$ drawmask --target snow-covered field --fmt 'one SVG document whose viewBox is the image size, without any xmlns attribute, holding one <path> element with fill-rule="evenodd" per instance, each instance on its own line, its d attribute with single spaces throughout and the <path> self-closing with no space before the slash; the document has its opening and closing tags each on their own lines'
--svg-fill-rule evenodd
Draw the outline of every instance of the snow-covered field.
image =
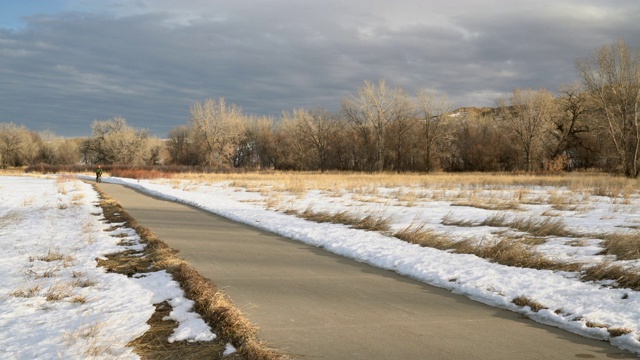
<svg viewBox="0 0 640 360">
<path fill-rule="evenodd" d="M 607 340 L 616 346 L 640 354 L 640 297 L 636 291 L 613 287 L 607 282 L 589 283 L 580 281 L 577 273 L 507 267 L 474 256 L 420 247 L 381 233 L 354 229 L 340 224 L 316 223 L 285 214 L 281 210 L 345 211 L 358 216 L 381 214 L 390 219 L 393 232 L 421 222 L 454 238 L 492 241 L 499 229 L 488 226 L 455 226 L 443 224 L 443 219 L 467 220 L 476 224 L 497 213 L 507 216 L 551 216 L 561 218 L 572 232 L 581 234 L 622 233 L 632 231 L 640 222 L 640 197 L 631 196 L 621 201 L 604 196 L 575 194 L 569 189 L 539 187 L 485 190 L 473 196 L 523 200 L 519 211 L 498 211 L 463 205 L 455 190 L 378 188 L 372 193 L 365 194 L 348 191 L 308 190 L 294 193 L 263 187 L 255 192 L 230 181 L 220 182 L 104 178 L 104 182 L 123 183 L 155 195 L 191 204 L 234 220 L 258 227 L 441 287 L 490 305 L 522 313 L 537 321 L 593 338 Z M 108 358 L 128 357 L 130 353 L 125 344 L 146 330 L 145 322 L 153 310 L 151 304 L 162 298 L 180 297 L 173 282 L 163 272 L 134 279 L 107 273 L 95 266 L 95 257 L 117 250 L 115 238 L 105 231 L 109 226 L 99 220 L 96 193 L 87 185 L 79 182 L 57 183 L 53 180 L 30 178 L 0 177 L 0 242 L 3 248 L 2 289 L 0 295 L 0 357 L 19 358 L 78 358 L 93 346 L 109 344 Z M 536 249 L 550 258 L 593 264 L 612 259 L 599 255 L 601 239 L 585 237 L 577 238 L 546 238 Z M 523 296 L 548 307 L 537 312 L 513 304 L 512 299 Z M 58 287 L 66 288 L 69 295 L 59 300 L 47 300 L 47 294 Z M 606 328 L 590 327 L 587 323 L 628 330 L 626 335 L 611 337 Z M 70 257 L 55 261 L 40 260 L 51 252 Z M 625 266 L 639 268 L 638 261 L 624 261 Z M 87 279 L 91 286 L 79 286 Z"/>
<path fill-rule="evenodd" d="M 188 311 L 193 303 L 184 297 L 179 285 L 165 271 L 150 273 L 130 278 L 97 267 L 96 258 L 124 250 L 117 243 L 124 239 L 138 244 L 139 238 L 132 229 L 124 228 L 108 231 L 112 225 L 104 221 L 97 194 L 90 185 L 76 180 L 60 181 L 45 178 L 0 176 L 0 315 L 0 359 L 138 359 L 127 344 L 147 331 L 149 327 L 146 323 L 155 310 L 153 304 L 167 300 L 175 307 L 170 317 L 182 321 L 174 333 L 172 340 L 212 340 L 215 336 L 197 314 Z"/>
<path fill-rule="evenodd" d="M 640 293 L 629 289 L 613 288 L 607 282 L 589 283 L 579 281 L 577 273 L 509 267 L 490 262 L 472 255 L 459 254 L 416 246 L 380 233 L 354 229 L 344 225 L 311 222 L 282 212 L 286 210 L 303 211 L 308 208 L 333 213 L 344 211 L 360 216 L 379 213 L 391 218 L 392 233 L 415 223 L 426 222 L 429 227 L 460 239 L 474 238 L 480 241 L 491 241 L 498 229 L 487 226 L 449 226 L 441 224 L 444 218 L 479 222 L 496 213 L 504 213 L 507 217 L 546 216 L 560 217 L 572 232 L 584 234 L 627 233 L 640 223 L 640 197 L 628 195 L 623 201 L 609 197 L 574 193 L 569 189 L 540 187 L 487 189 L 473 196 L 484 197 L 485 202 L 517 198 L 523 203 L 518 211 L 487 210 L 472 206 L 460 206 L 460 190 L 389 188 L 379 187 L 369 192 L 344 191 L 337 186 L 332 190 L 308 190 L 288 194 L 281 186 L 249 185 L 231 181 L 217 182 L 186 180 L 139 180 L 111 178 L 106 181 L 126 184 L 154 195 L 190 204 L 240 222 L 248 224 L 301 241 L 356 260 L 394 271 L 436 286 L 442 287 L 484 303 L 522 313 L 539 322 L 555 326 L 588 337 L 610 341 L 615 346 L 640 354 Z M 578 242 L 573 238 L 549 238 L 536 249 L 552 259 L 596 264 L 612 258 L 597 254 L 601 249 L 598 238 L 580 238 Z M 548 308 L 537 312 L 513 304 L 512 299 L 523 296 Z M 611 337 L 606 328 L 587 326 L 587 323 L 629 330 L 624 336 Z M 640 261 L 623 261 L 625 266 L 640 268 Z M 407 197 L 409 192 L 420 193 Z"/>
</svg>

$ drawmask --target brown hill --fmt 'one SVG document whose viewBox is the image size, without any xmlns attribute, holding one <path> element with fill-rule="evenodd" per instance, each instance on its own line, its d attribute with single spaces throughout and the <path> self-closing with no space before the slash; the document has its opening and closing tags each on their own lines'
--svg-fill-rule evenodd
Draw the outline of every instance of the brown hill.
<svg viewBox="0 0 640 360">
<path fill-rule="evenodd" d="M 480 118 L 481 117 L 485 117 L 498 114 L 499 108 L 481 107 L 461 107 L 451 112 L 451 116 L 467 116 Z"/>
</svg>

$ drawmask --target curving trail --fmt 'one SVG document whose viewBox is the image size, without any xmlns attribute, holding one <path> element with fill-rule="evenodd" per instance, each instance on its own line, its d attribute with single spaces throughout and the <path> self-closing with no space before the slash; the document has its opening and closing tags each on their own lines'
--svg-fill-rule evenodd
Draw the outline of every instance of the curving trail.
<svg viewBox="0 0 640 360">
<path fill-rule="evenodd" d="M 585 338 L 552 327 L 541 325 L 512 312 L 483 305 L 463 297 L 390 272 L 335 255 L 314 247 L 224 219 L 189 206 L 151 197 L 121 185 L 102 183 L 100 187 L 123 206 L 141 225 L 149 228 L 161 239 L 180 252 L 180 256 L 227 293 L 234 302 L 259 329 L 258 337 L 273 347 L 301 359 L 509 359 L 619 359 L 636 357 L 604 342 Z"/>
</svg>

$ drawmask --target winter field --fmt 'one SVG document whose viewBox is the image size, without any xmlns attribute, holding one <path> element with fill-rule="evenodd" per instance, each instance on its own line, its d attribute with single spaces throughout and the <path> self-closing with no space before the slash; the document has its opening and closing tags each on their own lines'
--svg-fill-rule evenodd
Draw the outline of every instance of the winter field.
<svg viewBox="0 0 640 360">
<path fill-rule="evenodd" d="M 164 271 L 146 273 L 131 277 L 107 272 L 95 260 L 107 254 L 140 247 L 138 235 L 131 229 L 104 222 L 97 193 L 90 185 L 68 176 L 56 177 L 34 177 L 0 176 L 0 246 L 2 250 L 0 265 L 0 359 L 138 359 L 127 344 L 149 330 L 147 322 L 155 310 L 153 305 L 167 300 L 174 309 L 168 317 L 180 323 L 169 341 L 192 340 L 212 340 L 216 337 L 198 315 L 190 311 L 192 302 L 184 297 L 179 285 Z M 124 240 L 131 245 L 124 248 L 117 244 Z"/>
<path fill-rule="evenodd" d="M 618 347 L 640 354 L 640 261 L 640 195 L 637 181 L 598 175 L 539 177 L 496 175 L 405 175 L 246 174 L 240 175 L 185 175 L 182 179 L 168 178 L 141 180 L 106 176 L 103 182 L 123 183 L 155 195 L 182 202 L 367 263 L 399 273 L 497 307 L 509 309 L 541 322 L 589 337 L 608 341 Z M 30 177 L 0 177 L 0 239 L 3 249 L 3 284 L 0 296 L 0 354 L 21 358 L 80 358 L 87 353 L 108 358 L 136 358 L 126 344 L 145 331 L 145 323 L 158 299 L 174 299 L 172 303 L 188 303 L 164 272 L 129 278 L 106 273 L 95 265 L 95 258 L 113 251 L 119 240 L 100 219 L 95 191 L 82 182 Z M 206 335 L 194 315 L 182 325 L 183 332 L 193 337 Z M 62 296 L 49 296 L 64 290 Z"/>
</svg>

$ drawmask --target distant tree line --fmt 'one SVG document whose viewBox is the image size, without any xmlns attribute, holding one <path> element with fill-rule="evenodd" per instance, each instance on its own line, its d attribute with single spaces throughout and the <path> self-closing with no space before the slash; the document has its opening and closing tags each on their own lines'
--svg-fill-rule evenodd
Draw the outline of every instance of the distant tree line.
<svg viewBox="0 0 640 360">
<path fill-rule="evenodd" d="M 322 171 L 335 170 L 376 172 L 495 171 L 555 172 L 576 169 L 595 169 L 637 177 L 640 172 L 640 53 L 622 40 L 600 48 L 590 57 L 578 60 L 576 64 L 582 79 L 582 83 L 562 87 L 557 96 L 546 89 L 515 89 L 508 98 L 498 100 L 494 108 L 463 108 L 454 110 L 445 96 L 426 92 L 410 94 L 400 88 L 390 87 L 383 79 L 376 83 L 367 81 L 356 92 L 342 99 L 340 111 L 332 112 L 322 108 L 285 111 L 279 118 L 247 116 L 236 105 L 227 103 L 223 98 L 192 104 L 188 123 L 173 128 L 164 140 L 151 137 L 146 130 L 131 128 L 122 117 L 92 123 L 92 136 L 85 139 L 62 139 L 48 133 L 35 133 L 12 123 L 0 123 L 0 163 L 2 167 L 36 164 L 89 164 L 206 166 L 216 168 L 231 168 Z"/>
</svg>

